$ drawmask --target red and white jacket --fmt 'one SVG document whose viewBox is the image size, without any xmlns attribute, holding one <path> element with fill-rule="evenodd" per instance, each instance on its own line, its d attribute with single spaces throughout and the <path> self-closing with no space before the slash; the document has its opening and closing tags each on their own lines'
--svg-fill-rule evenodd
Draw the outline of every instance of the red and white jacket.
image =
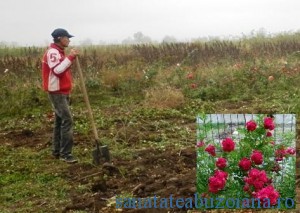
<svg viewBox="0 0 300 213">
<path fill-rule="evenodd" d="M 64 50 L 54 43 L 52 43 L 45 53 L 43 57 L 42 65 L 42 69 L 43 89 L 50 93 L 69 94 L 72 88 L 72 78 L 71 71 L 70 67 L 75 57 L 71 56 L 65 56 Z"/>
</svg>

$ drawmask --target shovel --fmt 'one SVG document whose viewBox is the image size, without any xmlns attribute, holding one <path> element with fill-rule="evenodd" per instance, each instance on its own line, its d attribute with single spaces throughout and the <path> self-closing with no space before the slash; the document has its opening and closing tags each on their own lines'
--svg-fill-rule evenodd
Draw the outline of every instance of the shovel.
<svg viewBox="0 0 300 213">
<path fill-rule="evenodd" d="M 96 127 L 93 115 L 88 96 L 84 81 L 83 74 L 78 58 L 77 56 L 76 58 L 76 63 L 79 74 L 81 89 L 83 93 L 84 99 L 87 107 L 90 120 L 92 127 L 93 132 L 95 141 L 95 148 L 92 152 L 93 160 L 93 164 L 98 165 L 100 165 L 101 162 L 110 162 L 110 155 L 108 147 L 105 145 L 101 145 Z"/>
</svg>

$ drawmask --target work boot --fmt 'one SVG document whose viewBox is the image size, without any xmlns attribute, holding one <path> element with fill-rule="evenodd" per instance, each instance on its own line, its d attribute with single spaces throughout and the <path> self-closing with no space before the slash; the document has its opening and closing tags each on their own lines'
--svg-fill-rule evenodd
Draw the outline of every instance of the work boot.
<svg viewBox="0 0 300 213">
<path fill-rule="evenodd" d="M 66 155 L 68 156 L 61 156 L 60 159 L 61 160 L 68 163 L 76 163 L 79 161 L 76 159 L 71 155 Z"/>
</svg>

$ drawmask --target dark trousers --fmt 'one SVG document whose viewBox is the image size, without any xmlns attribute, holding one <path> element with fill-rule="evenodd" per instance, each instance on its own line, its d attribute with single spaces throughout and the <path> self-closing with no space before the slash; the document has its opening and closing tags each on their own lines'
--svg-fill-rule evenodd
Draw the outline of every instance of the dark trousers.
<svg viewBox="0 0 300 213">
<path fill-rule="evenodd" d="M 53 135 L 53 155 L 64 157 L 70 155 L 71 155 L 73 144 L 73 122 L 72 117 L 69 106 L 69 96 L 64 94 L 53 94 L 49 93 L 49 98 L 52 104 L 55 114 L 55 119 Z"/>
</svg>

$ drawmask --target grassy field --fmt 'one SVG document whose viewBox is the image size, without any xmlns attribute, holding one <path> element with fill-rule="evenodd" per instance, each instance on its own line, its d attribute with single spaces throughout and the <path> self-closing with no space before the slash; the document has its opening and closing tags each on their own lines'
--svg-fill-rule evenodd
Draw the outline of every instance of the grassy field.
<svg viewBox="0 0 300 213">
<path fill-rule="evenodd" d="M 75 142 L 74 153 L 81 161 L 75 165 L 67 165 L 50 157 L 53 115 L 47 96 L 41 89 L 41 57 L 46 48 L 26 47 L 12 48 L 0 47 L 0 142 L 0 204 L 0 212 L 114 212 L 115 195 L 124 196 L 146 197 L 155 194 L 162 197 L 171 195 L 188 197 L 195 193 L 196 169 L 196 116 L 200 113 L 300 113 L 300 33 L 267 37 L 244 38 L 238 41 L 215 41 L 204 42 L 123 46 L 104 46 L 78 47 L 81 51 L 80 59 L 101 142 L 108 145 L 112 155 L 113 168 L 103 164 L 98 167 L 91 164 L 92 159 L 93 139 L 82 94 L 80 90 L 76 67 L 73 67 L 74 87 L 71 98 L 72 102 L 71 106 L 74 118 Z"/>
</svg>

